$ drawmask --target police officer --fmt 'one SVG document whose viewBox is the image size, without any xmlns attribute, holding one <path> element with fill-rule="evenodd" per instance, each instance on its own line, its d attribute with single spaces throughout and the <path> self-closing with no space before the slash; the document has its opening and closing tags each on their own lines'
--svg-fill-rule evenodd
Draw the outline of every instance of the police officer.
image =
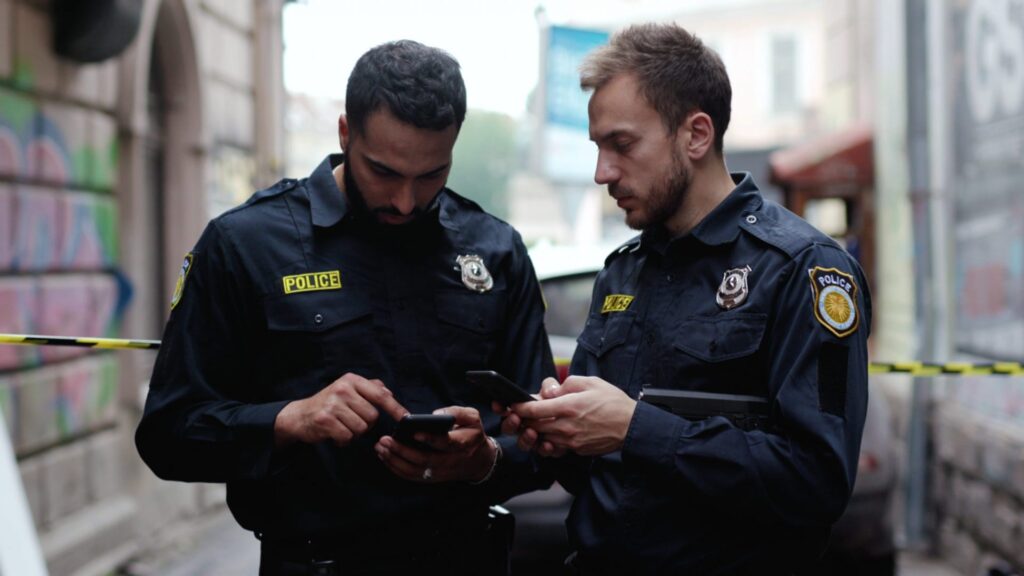
<svg viewBox="0 0 1024 576">
<path fill-rule="evenodd" d="M 520 431 L 520 445 L 560 459 L 560 479 L 576 496 L 567 524 L 575 553 L 570 562 L 579 574 L 789 574 L 816 557 L 852 492 L 866 407 L 870 301 L 862 269 L 838 244 L 793 214 L 763 198 L 749 174 L 729 174 L 723 158 L 723 139 L 730 117 L 731 86 L 721 59 L 686 30 L 670 24 L 630 26 L 586 59 L 581 71 L 581 87 L 593 91 L 589 104 L 590 136 L 599 149 L 595 176 L 625 213 L 626 224 L 643 232 L 610 255 L 596 281 L 589 317 L 564 384 L 545 380 L 540 401 L 517 404 L 503 425 L 508 432 Z M 749 430 L 726 417 L 684 418 L 636 398 L 644 387 L 761 396 L 770 406 L 767 428 Z"/>
<path fill-rule="evenodd" d="M 538 485 L 532 455 L 516 449 L 515 438 L 495 439 L 501 420 L 463 380 L 467 369 L 494 369 L 534 389 L 555 371 L 543 325 L 543 303 L 531 263 L 518 232 L 444 186 L 451 168 L 453 147 L 466 111 L 465 90 L 457 62 L 442 51 L 408 40 L 378 46 L 361 57 L 349 78 L 345 114 L 337 121 L 343 155 L 329 155 L 307 179 L 282 181 L 211 221 L 191 253 L 184 259 L 136 441 L 141 457 L 163 479 L 227 483 L 227 503 L 239 523 L 262 539 L 261 574 L 505 573 L 506 540 L 495 542 L 487 507 Z M 418 438 L 423 444 L 399 443 L 392 435 L 395 421 L 410 413 L 444 412 L 455 417 L 454 431 Z"/>
</svg>

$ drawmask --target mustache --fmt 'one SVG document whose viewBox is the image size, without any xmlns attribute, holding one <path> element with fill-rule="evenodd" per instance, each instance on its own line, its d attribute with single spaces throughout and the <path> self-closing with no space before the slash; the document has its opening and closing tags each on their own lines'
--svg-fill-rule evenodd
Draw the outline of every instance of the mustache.
<svg viewBox="0 0 1024 576">
<path fill-rule="evenodd" d="M 634 192 L 631 188 L 619 185 L 618 183 L 612 183 L 608 185 L 608 192 L 611 197 L 615 199 L 619 199 L 625 197 L 634 196 Z"/>
<path fill-rule="evenodd" d="M 392 206 L 382 207 L 374 208 L 370 211 L 375 214 L 387 214 L 401 217 L 422 215 L 425 211 L 423 208 L 416 206 L 409 214 L 404 214 L 396 208 Z"/>
</svg>

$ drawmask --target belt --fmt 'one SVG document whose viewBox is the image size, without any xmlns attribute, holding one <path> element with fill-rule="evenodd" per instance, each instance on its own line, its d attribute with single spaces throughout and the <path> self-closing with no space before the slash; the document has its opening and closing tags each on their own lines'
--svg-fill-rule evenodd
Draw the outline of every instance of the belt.
<svg viewBox="0 0 1024 576">
<path fill-rule="evenodd" d="M 399 526 L 395 529 L 369 529 L 359 534 L 320 534 L 309 538 L 284 537 L 277 534 L 261 533 L 255 534 L 261 542 L 262 562 L 282 562 L 310 567 L 320 566 L 325 575 L 357 573 L 374 573 L 384 568 L 396 570 L 401 567 L 416 568 L 418 573 L 424 565 L 460 563 L 465 559 L 482 558 L 487 553 L 488 535 L 487 524 L 482 521 L 455 525 L 426 526 L 421 524 Z M 335 572 L 326 571 L 330 565 Z"/>
</svg>

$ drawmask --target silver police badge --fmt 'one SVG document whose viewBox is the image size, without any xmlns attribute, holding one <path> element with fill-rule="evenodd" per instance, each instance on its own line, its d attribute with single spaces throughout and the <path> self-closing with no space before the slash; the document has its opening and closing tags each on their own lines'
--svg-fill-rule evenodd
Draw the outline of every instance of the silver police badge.
<svg viewBox="0 0 1024 576">
<path fill-rule="evenodd" d="M 465 255 L 463 256 L 457 256 L 456 260 L 461 272 L 461 278 L 464 285 L 468 288 L 476 292 L 481 293 L 491 290 L 493 286 L 493 278 L 484 263 L 481 257 L 477 255 Z"/>
<path fill-rule="evenodd" d="M 741 268 L 728 269 L 724 274 L 722 282 L 718 289 L 716 296 L 716 302 L 723 309 L 728 310 L 736 307 L 742 304 L 746 299 L 749 291 L 747 281 L 748 274 L 751 270 L 750 266 L 745 266 Z"/>
</svg>

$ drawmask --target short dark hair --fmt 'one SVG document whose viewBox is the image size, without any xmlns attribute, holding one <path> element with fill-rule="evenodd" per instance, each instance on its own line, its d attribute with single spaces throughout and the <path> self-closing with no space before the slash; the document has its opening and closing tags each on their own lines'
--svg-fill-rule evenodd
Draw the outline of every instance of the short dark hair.
<svg viewBox="0 0 1024 576">
<path fill-rule="evenodd" d="M 659 114 L 668 132 L 672 134 L 691 112 L 698 109 L 709 115 L 715 128 L 715 150 L 721 154 L 723 147 L 723 138 L 729 123 L 731 112 L 731 85 L 724 65 L 718 54 L 703 44 L 700 39 L 676 24 L 647 23 L 628 27 L 613 35 L 608 45 L 603 46 L 587 56 L 581 66 L 580 86 L 585 90 L 596 90 L 616 76 L 625 73 L 634 74 L 644 97 Z"/>
<path fill-rule="evenodd" d="M 356 133 L 361 133 L 369 116 L 385 105 L 396 118 L 419 128 L 441 130 L 453 124 L 460 128 L 466 113 L 466 91 L 458 62 L 445 51 L 410 40 L 401 40 L 380 45 L 363 54 L 357 62 L 348 80 L 345 107 L 350 129 Z"/>
</svg>

